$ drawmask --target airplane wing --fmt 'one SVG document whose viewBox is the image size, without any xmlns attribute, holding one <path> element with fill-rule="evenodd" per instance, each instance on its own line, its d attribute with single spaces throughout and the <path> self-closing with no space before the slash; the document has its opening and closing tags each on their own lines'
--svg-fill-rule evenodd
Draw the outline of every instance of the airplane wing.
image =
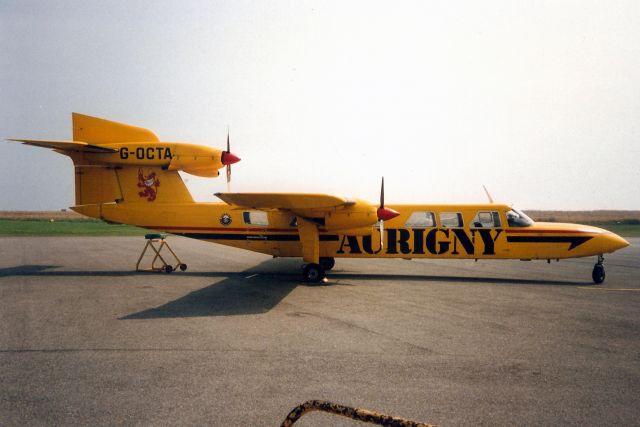
<svg viewBox="0 0 640 427">
<path fill-rule="evenodd" d="M 329 209 L 352 205 L 356 202 L 345 198 L 323 194 L 291 193 L 215 193 L 216 196 L 228 204 L 243 207 L 262 210 L 269 209 L 308 210 L 318 210 Z"/>
<path fill-rule="evenodd" d="M 20 139 L 9 139 L 9 141 L 20 142 L 26 145 L 48 148 L 65 151 L 87 152 L 94 153 L 113 153 L 118 151 L 111 148 L 85 143 L 87 142 L 75 141 L 60 141 L 42 140 Z"/>
</svg>

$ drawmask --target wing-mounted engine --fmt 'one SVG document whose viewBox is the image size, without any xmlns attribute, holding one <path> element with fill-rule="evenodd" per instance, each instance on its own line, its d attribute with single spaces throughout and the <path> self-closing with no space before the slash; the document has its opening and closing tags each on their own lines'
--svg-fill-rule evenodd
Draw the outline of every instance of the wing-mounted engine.
<svg viewBox="0 0 640 427">
<path fill-rule="evenodd" d="M 356 200 L 358 201 L 351 201 L 330 211 L 324 213 L 324 229 L 331 232 L 339 232 L 345 234 L 350 234 L 367 235 L 371 234 L 373 227 L 377 222 L 378 218 L 376 214 L 376 207 L 364 201 Z"/>
<path fill-rule="evenodd" d="M 193 144 L 170 142 L 163 142 L 150 130 L 135 126 L 80 114 L 72 113 L 73 141 L 18 139 L 13 140 L 29 145 L 51 149 L 72 159 L 75 171 L 76 209 L 86 215 L 118 221 L 105 215 L 107 205 L 112 207 L 118 205 L 121 212 L 123 204 L 137 203 L 149 206 L 166 203 L 193 203 L 193 199 L 177 170 L 203 177 L 219 177 L 219 170 L 227 165 L 227 181 L 230 176 L 229 165 L 241 160 L 230 152 L 228 138 L 226 150 Z"/>
<path fill-rule="evenodd" d="M 73 141 L 15 140 L 30 145 L 51 148 L 62 154 L 70 155 L 76 164 L 85 165 L 99 165 L 119 167 L 158 167 L 166 171 L 183 171 L 190 174 L 203 177 L 219 177 L 219 169 L 237 162 L 241 159 L 231 153 L 227 141 L 227 151 L 201 145 L 160 141 L 152 131 L 139 127 L 94 117 L 73 113 L 72 117 L 73 131 Z"/>
</svg>

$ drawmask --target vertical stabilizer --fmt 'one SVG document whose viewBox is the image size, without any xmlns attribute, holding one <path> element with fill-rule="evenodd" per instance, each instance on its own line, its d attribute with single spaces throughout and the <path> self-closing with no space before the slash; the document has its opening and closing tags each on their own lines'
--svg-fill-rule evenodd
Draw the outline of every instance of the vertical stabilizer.
<svg viewBox="0 0 640 427">
<path fill-rule="evenodd" d="M 96 144 L 131 142 L 155 142 L 159 141 L 158 137 L 150 130 L 143 128 L 76 113 L 72 113 L 73 133 L 73 140 Z"/>
</svg>

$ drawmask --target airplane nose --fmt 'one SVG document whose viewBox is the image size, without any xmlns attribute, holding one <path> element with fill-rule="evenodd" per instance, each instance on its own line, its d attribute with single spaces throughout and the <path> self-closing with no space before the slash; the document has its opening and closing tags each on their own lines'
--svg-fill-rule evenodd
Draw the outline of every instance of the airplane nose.
<svg viewBox="0 0 640 427">
<path fill-rule="evenodd" d="M 616 234 L 612 233 L 608 233 L 601 236 L 602 246 L 602 253 L 609 253 L 629 246 L 629 242 L 623 238 Z"/>
</svg>

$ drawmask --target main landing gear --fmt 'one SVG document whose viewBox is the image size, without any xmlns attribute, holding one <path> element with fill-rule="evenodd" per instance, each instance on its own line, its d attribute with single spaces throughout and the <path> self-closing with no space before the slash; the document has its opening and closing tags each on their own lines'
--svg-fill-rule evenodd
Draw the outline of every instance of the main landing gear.
<svg viewBox="0 0 640 427">
<path fill-rule="evenodd" d="M 601 284 L 604 280 L 605 278 L 604 259 L 603 255 L 598 255 L 598 259 L 596 264 L 595 264 L 593 269 L 592 276 L 593 281 L 597 284 Z"/>
<path fill-rule="evenodd" d="M 327 271 L 331 270 L 335 265 L 335 259 L 332 257 L 320 257 L 319 261 L 321 266 Z"/>
<path fill-rule="evenodd" d="M 335 265 L 335 259 L 331 257 L 321 257 L 319 260 L 319 264 L 311 263 L 303 266 L 303 277 L 306 282 L 314 283 L 318 283 L 324 280 L 326 276 L 326 271 L 331 270 Z"/>
</svg>

